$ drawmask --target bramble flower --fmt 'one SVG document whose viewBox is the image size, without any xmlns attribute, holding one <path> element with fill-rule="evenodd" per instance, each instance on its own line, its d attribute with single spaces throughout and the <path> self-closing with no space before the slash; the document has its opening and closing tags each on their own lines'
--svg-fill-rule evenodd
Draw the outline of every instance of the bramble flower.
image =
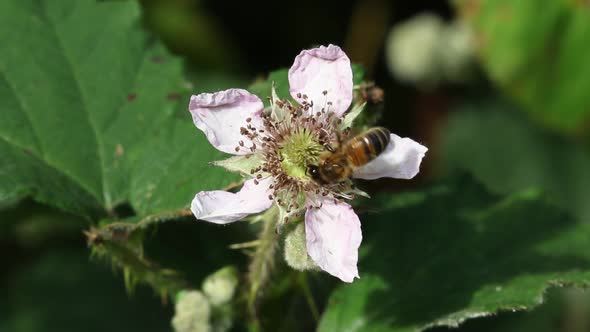
<svg viewBox="0 0 590 332">
<path fill-rule="evenodd" d="M 288 73 L 291 97 L 298 103 L 279 98 L 273 88 L 270 107 L 266 108 L 258 97 L 243 89 L 231 89 L 214 93 L 205 93 L 191 97 L 189 108 L 196 126 L 203 131 L 211 144 L 219 150 L 234 156 L 214 164 L 240 173 L 248 178 L 237 193 L 222 191 L 205 191 L 197 193 L 191 204 L 191 209 L 197 219 L 220 224 L 226 224 L 269 209 L 274 204 L 279 210 L 278 227 L 289 221 L 304 217 L 306 250 L 312 261 L 320 268 L 346 282 L 352 282 L 355 277 L 359 277 L 357 268 L 358 252 L 362 237 L 359 218 L 347 202 L 360 192 L 350 180 L 333 184 L 321 184 L 313 180 L 307 171 L 309 165 L 317 164 L 321 154 L 347 136 L 352 121 L 362 108 L 360 103 L 349 111 L 353 98 L 353 78 L 349 59 L 338 46 L 330 45 L 302 51 L 296 58 Z M 427 148 L 410 139 L 391 134 L 390 144 L 377 158 L 354 171 L 353 177 L 364 179 L 387 177 L 410 179 L 416 175 Z"/>
</svg>

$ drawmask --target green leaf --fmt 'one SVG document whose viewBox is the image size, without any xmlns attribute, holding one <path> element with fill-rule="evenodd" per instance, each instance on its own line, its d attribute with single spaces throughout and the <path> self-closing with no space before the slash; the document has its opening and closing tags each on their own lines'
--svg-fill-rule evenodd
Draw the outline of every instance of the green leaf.
<svg viewBox="0 0 590 332">
<path fill-rule="evenodd" d="M 356 85 L 360 85 L 360 84 L 364 83 L 366 73 L 365 69 L 362 65 L 352 63 L 354 64 L 351 64 L 353 75 L 353 84 Z"/>
<path fill-rule="evenodd" d="M 444 167 L 448 170 L 467 170 L 492 191 L 499 194 L 505 194 L 528 189 L 537 189 L 546 192 L 551 200 L 583 221 L 590 221 L 590 207 L 587 203 L 590 192 L 590 154 L 586 147 L 573 140 L 564 138 L 534 126 L 511 105 L 490 99 L 463 105 L 451 115 L 445 127 L 441 129 L 442 136 L 438 139 L 441 144 Z"/>
<path fill-rule="evenodd" d="M 579 1 L 551 1 L 543 4 L 541 9 L 538 1 L 530 0 L 517 1 L 505 0 L 460 0 L 458 7 L 463 17 L 474 29 L 482 62 L 489 75 L 510 95 L 517 99 L 531 113 L 548 124 L 559 129 L 572 131 L 583 129 L 584 123 L 590 119 L 590 96 L 587 92 L 590 88 L 590 67 L 585 64 L 590 56 L 590 45 L 587 41 L 587 37 L 590 33 L 590 10 L 587 5 Z"/>
<path fill-rule="evenodd" d="M 222 170 L 208 166 L 207 162 L 221 157 L 193 125 L 188 112 L 180 119 L 175 116 L 175 109 L 188 105 L 181 72 L 182 64 L 142 30 L 139 6 L 134 2 L 98 2 L 86 0 L 42 1 L 27 0 L 3 2 L 0 6 L 0 96 L 3 101 L 0 105 L 0 202 L 14 201 L 30 195 L 39 201 L 82 215 L 98 218 L 107 214 L 116 216 L 115 208 L 128 202 L 139 215 L 166 209 L 187 207 L 196 191 L 222 187 L 235 179 Z"/>
<path fill-rule="evenodd" d="M 272 86 L 273 82 L 275 83 L 276 91 L 279 98 L 283 99 L 290 98 L 289 88 L 288 73 L 288 68 L 283 68 L 281 69 L 270 72 L 267 78 L 258 80 L 251 85 L 248 89 L 250 92 L 256 95 L 267 105 L 269 104 L 267 97 L 271 97 L 272 93 Z"/>
<path fill-rule="evenodd" d="M 528 191 L 503 198 L 492 195 L 468 178 L 461 178 L 452 183 L 435 186 L 428 191 L 381 197 L 376 203 L 383 211 L 376 215 L 363 217 L 364 254 L 360 261 L 360 279 L 349 285 L 341 285 L 333 294 L 321 321 L 319 331 L 420 331 L 433 326 L 455 326 L 470 318 L 492 315 L 500 311 L 529 309 L 543 302 L 543 295 L 549 287 L 567 285 L 586 286 L 590 284 L 590 224 L 576 222 L 556 207 L 545 202 L 538 192 Z"/>
<path fill-rule="evenodd" d="M 319 331 L 339 331 L 347 329 L 351 331 L 369 331 L 373 332 L 384 331 L 384 332 L 393 330 L 388 326 L 387 321 L 370 319 L 371 314 L 364 314 L 369 307 L 375 307 L 379 305 L 369 295 L 388 291 L 387 283 L 380 277 L 375 275 L 367 274 L 362 276 L 362 282 L 356 281 L 353 287 L 346 288 L 342 287 L 337 290 L 331 295 L 327 310 L 324 314 L 320 323 Z M 377 307 L 374 312 L 378 312 Z"/>
<path fill-rule="evenodd" d="M 576 331 L 580 332 L 588 330 L 589 317 L 590 311 L 590 295 L 586 290 L 576 289 L 554 289 L 545 294 L 545 303 L 531 311 L 509 312 L 503 313 L 497 316 L 487 318 L 468 321 L 457 329 L 452 330 L 456 332 L 467 332 L 471 331 L 486 332 L 493 332 L 497 331 L 508 332 L 535 331 L 533 332 L 555 332 L 557 327 L 566 324 L 573 327 L 572 331 Z"/>
</svg>

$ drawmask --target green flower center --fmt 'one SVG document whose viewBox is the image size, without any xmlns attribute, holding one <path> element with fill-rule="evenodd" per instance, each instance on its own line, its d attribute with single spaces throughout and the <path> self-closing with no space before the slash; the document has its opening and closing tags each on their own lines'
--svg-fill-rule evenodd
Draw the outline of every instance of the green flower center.
<svg viewBox="0 0 590 332">
<path fill-rule="evenodd" d="M 282 159 L 281 165 L 284 171 L 290 176 L 301 179 L 306 180 L 310 179 L 306 172 L 308 164 L 316 164 L 319 160 L 319 156 L 324 150 L 323 146 L 319 144 L 315 136 L 305 129 L 304 129 L 293 132 L 290 136 L 285 138 L 280 147 L 280 156 Z"/>
</svg>

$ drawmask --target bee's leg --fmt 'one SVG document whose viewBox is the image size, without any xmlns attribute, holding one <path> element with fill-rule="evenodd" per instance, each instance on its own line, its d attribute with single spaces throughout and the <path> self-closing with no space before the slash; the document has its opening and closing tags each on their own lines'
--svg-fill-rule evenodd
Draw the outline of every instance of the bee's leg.
<svg viewBox="0 0 590 332">
<path fill-rule="evenodd" d="M 330 143 L 326 143 L 323 145 L 326 150 L 332 153 L 336 152 L 336 150 Z"/>
<path fill-rule="evenodd" d="M 335 132 L 336 138 L 336 143 L 335 147 L 332 143 L 328 142 L 324 143 L 323 145 L 325 149 L 332 153 L 335 153 L 342 145 L 344 140 L 340 132 L 338 131 Z"/>
<path fill-rule="evenodd" d="M 343 141 L 342 135 L 340 131 L 336 131 L 336 134 L 338 146 L 341 146 Z"/>
</svg>

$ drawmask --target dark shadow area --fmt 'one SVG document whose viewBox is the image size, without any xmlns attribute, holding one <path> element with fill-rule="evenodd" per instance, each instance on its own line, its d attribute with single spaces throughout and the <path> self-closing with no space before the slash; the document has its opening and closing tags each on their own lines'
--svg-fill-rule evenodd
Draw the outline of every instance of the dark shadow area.
<svg viewBox="0 0 590 332">
<path fill-rule="evenodd" d="M 91 332 L 106 331 L 167 331 L 173 306 L 164 306 L 161 299 L 148 287 L 138 285 L 131 295 L 126 292 L 122 273 L 114 271 L 109 265 L 92 260 L 82 231 L 89 227 L 88 220 L 27 200 L 0 212 L 0 260 L 3 264 L 0 273 L 0 331 L 77 331 L 82 330 Z"/>
<path fill-rule="evenodd" d="M 185 218 L 168 221 L 164 224 L 160 224 L 148 231 L 143 241 L 146 258 L 155 263 L 165 268 L 175 270 L 183 274 L 192 286 L 199 287 L 206 276 L 227 265 L 234 264 L 238 267 L 247 267 L 247 256 L 241 251 L 228 248 L 232 244 L 255 240 L 255 233 L 250 229 L 248 222 L 238 222 L 225 226 L 199 221 L 191 216 Z"/>
<path fill-rule="evenodd" d="M 123 203 L 116 206 L 115 206 L 113 211 L 115 216 L 119 219 L 123 219 L 136 216 L 136 212 L 133 207 L 130 203 Z"/>
<path fill-rule="evenodd" d="M 173 309 L 171 305 L 164 306 L 159 298 L 147 287 L 137 287 L 131 297 L 127 294 L 121 280 L 123 276 L 114 274 L 109 268 L 90 263 L 86 248 L 81 247 L 76 251 L 53 250 L 46 253 L 35 263 L 25 266 L 14 272 L 3 287 L 5 293 L 2 297 L 2 302 L 9 304 L 6 319 L 0 319 L 0 330 L 5 331 L 78 331 L 82 330 L 91 332 L 108 331 L 169 331 L 169 322 Z"/>
</svg>

